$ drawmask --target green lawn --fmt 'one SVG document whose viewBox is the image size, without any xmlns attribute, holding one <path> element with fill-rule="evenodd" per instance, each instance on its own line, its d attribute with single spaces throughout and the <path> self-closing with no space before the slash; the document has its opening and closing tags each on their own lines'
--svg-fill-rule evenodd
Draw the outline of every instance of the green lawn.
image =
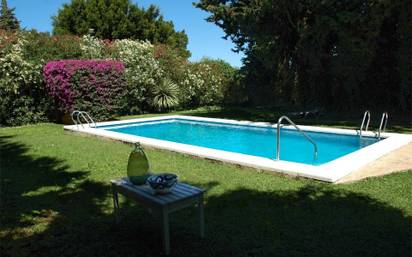
<svg viewBox="0 0 412 257">
<path fill-rule="evenodd" d="M 269 122 L 276 123 L 279 117 L 283 115 L 288 115 L 296 124 L 305 125 L 311 125 L 343 128 L 354 129 L 359 129 L 363 114 L 363 113 L 354 114 L 352 113 L 331 113 L 321 112 L 317 117 L 301 118 L 294 117 L 289 114 L 295 111 L 287 108 L 278 108 L 274 109 L 266 108 L 232 108 L 208 107 L 192 110 L 175 112 L 174 114 L 190 115 L 219 118 L 224 118 L 240 120 L 245 120 Z M 395 115 L 390 113 L 389 118 L 387 132 L 408 133 L 412 133 L 412 117 L 407 117 L 403 115 Z M 381 113 L 372 113 L 370 127 L 369 125 L 370 130 L 376 130 L 378 129 L 381 117 Z M 133 116 L 129 116 L 121 117 L 121 119 L 126 119 L 139 117 L 143 117 L 165 115 L 172 115 L 169 113 L 164 113 L 160 114 L 152 114 Z"/>
<path fill-rule="evenodd" d="M 155 171 L 170 171 L 178 174 L 180 180 L 207 189 L 205 204 L 206 226 L 206 238 L 202 240 L 197 237 L 198 228 L 196 208 L 176 212 L 171 218 L 172 256 L 411 256 L 412 198 L 411 194 L 412 170 L 383 177 L 368 179 L 354 184 L 338 185 L 274 175 L 168 152 L 148 149 L 147 153 Z M 125 175 L 127 159 L 132 147 L 121 143 L 64 132 L 61 125 L 51 124 L 40 124 L 29 126 L 0 129 L 1 193 L 0 256 L 161 256 L 161 236 L 157 218 L 152 216 L 146 209 L 122 198 L 123 219 L 120 225 L 114 226 L 109 180 Z M 209 111 L 211 116 L 236 118 L 221 110 Z M 237 118 L 245 118 L 238 114 Z"/>
</svg>

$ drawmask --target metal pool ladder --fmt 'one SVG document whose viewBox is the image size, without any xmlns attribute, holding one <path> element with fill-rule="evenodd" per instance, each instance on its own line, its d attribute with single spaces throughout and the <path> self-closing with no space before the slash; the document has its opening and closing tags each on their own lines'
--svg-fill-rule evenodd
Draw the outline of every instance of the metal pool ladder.
<svg viewBox="0 0 412 257">
<path fill-rule="evenodd" d="M 94 129 L 95 128 L 97 127 L 96 123 L 88 113 L 84 111 L 82 111 L 76 110 L 72 112 L 71 117 L 74 124 L 79 128 L 79 124 L 84 128 L 82 120 L 86 122 L 90 129 L 91 128 L 93 124 Z"/>
<path fill-rule="evenodd" d="M 362 132 L 365 131 L 365 132 L 369 130 L 368 129 L 370 121 L 370 112 L 367 110 L 366 110 L 363 117 L 359 132 L 359 137 L 362 138 Z M 381 133 L 384 132 L 385 132 L 388 120 L 388 113 L 386 112 L 385 111 L 382 115 L 381 121 L 377 132 L 375 136 L 380 140 L 381 138 Z M 364 129 L 364 125 L 366 125 L 366 126 Z M 366 120 L 366 124 L 365 123 Z"/>
<path fill-rule="evenodd" d="M 362 137 L 362 134 L 363 128 L 365 132 L 369 131 L 368 130 L 369 125 L 370 121 L 370 113 L 367 109 L 364 113 L 364 114 L 360 128 L 359 132 L 359 136 Z M 366 125 L 365 130 L 364 128 L 365 122 L 366 120 Z"/>
<path fill-rule="evenodd" d="M 385 111 L 382 115 L 381 121 L 380 124 L 378 131 L 378 135 L 377 136 L 380 141 L 381 138 L 381 132 L 385 132 L 388 120 L 388 113 L 386 112 Z"/>
<path fill-rule="evenodd" d="M 286 119 L 289 123 L 295 127 L 297 131 L 301 133 L 314 147 L 314 159 L 317 159 L 318 153 L 318 149 L 317 145 L 314 140 L 310 137 L 294 123 L 291 119 L 286 116 L 283 116 L 278 119 L 277 128 L 277 137 L 276 160 L 280 160 L 280 130 L 283 119 Z"/>
</svg>

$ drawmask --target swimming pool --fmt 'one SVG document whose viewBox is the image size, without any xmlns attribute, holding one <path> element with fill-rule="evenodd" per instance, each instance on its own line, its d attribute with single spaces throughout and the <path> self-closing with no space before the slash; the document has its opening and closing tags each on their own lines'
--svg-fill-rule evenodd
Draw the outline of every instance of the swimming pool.
<svg viewBox="0 0 412 257">
<path fill-rule="evenodd" d="M 276 156 L 277 126 L 269 123 L 262 123 L 182 116 L 167 116 L 165 117 L 151 118 L 99 123 L 96 128 L 66 126 L 65 129 L 75 130 L 129 142 L 139 142 L 146 145 L 208 158 L 235 163 L 262 169 L 273 170 L 333 182 L 374 159 L 410 140 L 410 138 L 403 135 L 386 133 L 379 142 L 371 131 L 360 138 L 356 131 L 304 126 L 300 126 L 317 144 L 318 154 L 315 158 L 313 145 L 292 126 L 283 126 L 281 130 L 280 143 L 280 160 L 275 160 Z"/>
<path fill-rule="evenodd" d="M 100 126 L 101 129 L 132 135 L 169 141 L 179 143 L 244 154 L 269 158 L 276 159 L 276 128 L 270 127 L 262 127 L 247 125 L 238 125 L 206 121 L 197 121 L 179 118 L 177 119 L 169 119 L 142 123 L 140 122 L 125 125 L 105 126 Z M 283 160 L 314 165 L 319 165 L 333 160 L 376 142 L 378 139 L 367 137 L 359 138 L 359 136 L 349 135 L 342 135 L 329 133 L 311 132 L 306 133 L 318 144 L 318 155 L 316 159 L 314 155 L 313 145 L 302 136 L 298 131 L 284 128 L 281 132 L 281 138 L 280 159 Z"/>
</svg>

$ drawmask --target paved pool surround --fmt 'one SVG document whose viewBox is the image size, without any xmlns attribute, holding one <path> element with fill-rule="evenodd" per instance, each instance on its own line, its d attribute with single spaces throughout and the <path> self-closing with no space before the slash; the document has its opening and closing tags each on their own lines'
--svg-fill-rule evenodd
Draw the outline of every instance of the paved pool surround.
<svg viewBox="0 0 412 257">
<path fill-rule="evenodd" d="M 128 143 L 134 143 L 138 142 L 144 145 L 152 147 L 220 161 L 274 172 L 278 172 L 290 175 L 315 179 L 328 182 L 336 182 L 367 165 L 384 156 L 412 142 L 412 135 L 393 133 L 381 133 L 382 140 L 336 159 L 318 166 L 281 160 L 275 160 L 267 158 L 225 151 L 191 145 L 156 139 L 132 135 L 106 130 L 98 126 L 123 125 L 129 123 L 153 121 L 160 121 L 170 119 L 181 119 L 197 121 L 214 122 L 223 123 L 231 125 L 246 125 L 277 128 L 277 124 L 273 124 L 265 122 L 239 121 L 235 120 L 176 115 L 168 116 L 132 119 L 119 121 L 102 122 L 97 123 L 98 128 L 89 127 L 88 125 L 81 126 L 74 125 L 64 126 L 65 130 L 103 137 Z M 302 130 L 307 131 L 345 135 L 358 135 L 360 131 L 354 130 L 310 126 L 299 126 Z M 363 136 L 377 136 L 374 132 L 362 132 Z M 282 129 L 286 129 L 295 130 L 294 126 L 282 125 Z"/>
</svg>

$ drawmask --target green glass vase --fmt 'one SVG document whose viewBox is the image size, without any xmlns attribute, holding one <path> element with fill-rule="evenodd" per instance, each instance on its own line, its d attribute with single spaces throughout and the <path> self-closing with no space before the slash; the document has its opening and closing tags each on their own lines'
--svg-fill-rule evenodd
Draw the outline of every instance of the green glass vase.
<svg viewBox="0 0 412 257">
<path fill-rule="evenodd" d="M 127 170 L 127 174 L 130 181 L 132 183 L 136 185 L 141 185 L 145 184 L 146 180 L 150 175 L 149 172 L 150 168 L 147 156 L 139 143 L 136 143 L 134 149 L 130 154 L 128 162 Z"/>
</svg>

